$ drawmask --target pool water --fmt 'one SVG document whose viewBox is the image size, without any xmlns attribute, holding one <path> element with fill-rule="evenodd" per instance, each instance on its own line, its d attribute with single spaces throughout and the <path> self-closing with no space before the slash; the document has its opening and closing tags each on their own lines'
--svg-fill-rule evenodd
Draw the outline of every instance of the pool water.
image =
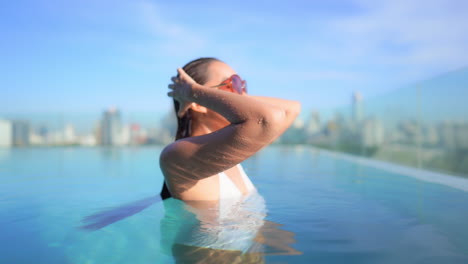
<svg viewBox="0 0 468 264">
<path fill-rule="evenodd" d="M 302 147 L 270 146 L 243 163 L 244 168 L 258 190 L 258 194 L 235 204 L 229 217 L 219 221 L 217 207 L 209 205 L 189 206 L 173 199 L 161 202 L 158 196 L 163 178 L 158 165 L 159 147 L 137 148 L 52 148 L 0 149 L 0 263 L 176 263 L 189 263 L 197 260 L 203 263 L 468 263 L 468 193 L 464 189 L 428 182 L 390 170 L 381 169 L 312 148 Z M 213 233 L 226 234 L 223 241 Z M 211 248 L 207 246 L 221 244 L 226 247 Z M 229 250 L 230 245 L 236 245 L 240 250 Z"/>
</svg>

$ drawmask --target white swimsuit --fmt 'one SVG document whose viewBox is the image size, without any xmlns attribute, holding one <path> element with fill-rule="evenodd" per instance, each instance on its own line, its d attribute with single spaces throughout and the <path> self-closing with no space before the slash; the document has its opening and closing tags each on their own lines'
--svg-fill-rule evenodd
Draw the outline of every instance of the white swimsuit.
<svg viewBox="0 0 468 264">
<path fill-rule="evenodd" d="M 241 192 L 225 173 L 219 173 L 220 191 L 220 199 L 216 206 L 206 209 L 198 209 L 184 203 L 183 201 L 171 198 L 164 201 L 166 212 L 165 216 L 161 221 L 161 247 L 164 253 L 171 255 L 171 246 L 175 244 L 180 244 L 206 248 L 230 250 L 237 250 L 245 252 L 259 249 L 253 240 L 259 229 L 263 226 L 266 213 L 265 201 L 261 195 L 259 195 L 254 186 L 240 165 L 237 165 L 246 186 L 248 190 L 248 194 L 242 194 Z"/>
<path fill-rule="evenodd" d="M 223 172 L 222 172 L 218 174 L 219 178 L 219 186 L 220 200 L 242 196 L 241 192 L 228 176 Z M 248 177 L 240 164 L 236 165 L 240 173 L 244 183 L 249 193 L 255 190 L 254 186 Z"/>
</svg>

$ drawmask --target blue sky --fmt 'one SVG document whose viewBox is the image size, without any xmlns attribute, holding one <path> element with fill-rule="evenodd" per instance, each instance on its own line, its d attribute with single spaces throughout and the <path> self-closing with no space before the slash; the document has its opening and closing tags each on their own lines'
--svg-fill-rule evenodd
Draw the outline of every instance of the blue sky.
<svg viewBox="0 0 468 264">
<path fill-rule="evenodd" d="M 176 68 L 197 57 L 214 56 L 233 66 L 247 81 L 251 94 L 301 100 L 304 110 L 332 108 L 349 103 L 352 92 L 359 91 L 366 98 L 377 96 L 402 86 L 466 66 L 468 61 L 466 49 L 468 42 L 468 2 L 447 0 L 337 1 L 237 1 L 229 3 L 222 1 L 41 1 L 20 1 L 2 1 L 0 12 L 0 71 L 3 75 L 0 79 L 0 113 L 100 113 L 105 107 L 116 106 L 126 112 L 164 113 L 168 111 L 171 102 L 166 96 L 166 89 L 170 77 L 175 74 Z"/>
</svg>

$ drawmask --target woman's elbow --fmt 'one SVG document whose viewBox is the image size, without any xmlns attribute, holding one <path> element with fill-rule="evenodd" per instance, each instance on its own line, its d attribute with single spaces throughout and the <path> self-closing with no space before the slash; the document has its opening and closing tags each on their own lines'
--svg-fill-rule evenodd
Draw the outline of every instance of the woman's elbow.
<svg viewBox="0 0 468 264">
<path fill-rule="evenodd" d="M 273 108 L 275 109 L 269 109 L 269 111 L 263 115 L 262 120 L 262 125 L 266 128 L 274 127 L 278 125 L 279 124 L 283 123 L 287 116 L 287 112 L 283 109 L 277 108 Z"/>
<path fill-rule="evenodd" d="M 286 108 L 278 107 L 274 107 L 262 112 L 256 113 L 258 114 L 256 118 L 248 120 L 248 125 L 252 130 L 250 131 L 257 131 L 261 136 L 266 138 L 270 137 L 275 137 L 279 134 L 283 132 L 285 127 L 289 126 L 289 125 L 297 116 L 300 112 L 301 106 L 299 102 L 294 102 L 290 107 Z"/>
<path fill-rule="evenodd" d="M 288 119 L 288 114 L 286 110 L 281 108 L 274 108 L 269 110 L 267 113 L 263 114 L 257 125 L 260 125 L 261 133 L 263 136 L 268 138 L 270 136 L 275 137 L 282 129 L 282 128 L 287 121 Z"/>
</svg>

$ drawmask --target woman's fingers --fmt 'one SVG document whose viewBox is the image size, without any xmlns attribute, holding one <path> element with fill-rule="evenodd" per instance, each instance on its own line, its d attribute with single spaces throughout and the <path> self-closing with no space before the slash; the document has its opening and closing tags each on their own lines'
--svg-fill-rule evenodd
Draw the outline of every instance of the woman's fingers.
<svg viewBox="0 0 468 264">
<path fill-rule="evenodd" d="M 170 97 L 178 101 L 180 106 L 177 114 L 179 117 L 183 117 L 181 116 L 185 115 L 186 111 L 190 108 L 191 104 L 187 102 L 174 97 L 174 91 L 171 91 L 167 93 L 168 97 Z"/>
<path fill-rule="evenodd" d="M 189 103 L 182 103 L 184 104 L 180 104 L 180 107 L 178 112 L 178 116 L 180 117 L 184 116 L 188 109 L 190 108 L 191 104 Z"/>
<path fill-rule="evenodd" d="M 190 107 L 190 103 L 187 103 L 175 98 L 174 97 L 174 92 L 172 91 L 170 92 L 168 92 L 167 95 L 172 98 L 179 102 L 179 110 L 177 114 L 180 117 L 184 116 L 187 111 Z"/>
<path fill-rule="evenodd" d="M 178 76 L 175 76 L 171 77 L 171 81 L 175 83 L 176 84 L 183 83 L 187 83 L 191 85 L 196 84 L 196 83 L 182 68 L 178 68 L 177 70 L 178 72 Z"/>
<path fill-rule="evenodd" d="M 182 68 L 178 68 L 177 70 L 179 74 L 179 79 L 184 81 L 190 84 L 196 83 L 195 82 Z"/>
<path fill-rule="evenodd" d="M 170 78 L 173 83 L 167 85 L 170 90 L 167 94 L 169 98 L 170 97 L 178 101 L 180 106 L 179 110 L 177 114 L 180 117 L 184 116 L 189 108 L 190 108 L 191 104 L 186 101 L 187 94 L 190 92 L 191 88 L 196 82 L 187 74 L 186 74 L 184 70 L 178 67 L 178 77 L 174 76 Z"/>
</svg>

